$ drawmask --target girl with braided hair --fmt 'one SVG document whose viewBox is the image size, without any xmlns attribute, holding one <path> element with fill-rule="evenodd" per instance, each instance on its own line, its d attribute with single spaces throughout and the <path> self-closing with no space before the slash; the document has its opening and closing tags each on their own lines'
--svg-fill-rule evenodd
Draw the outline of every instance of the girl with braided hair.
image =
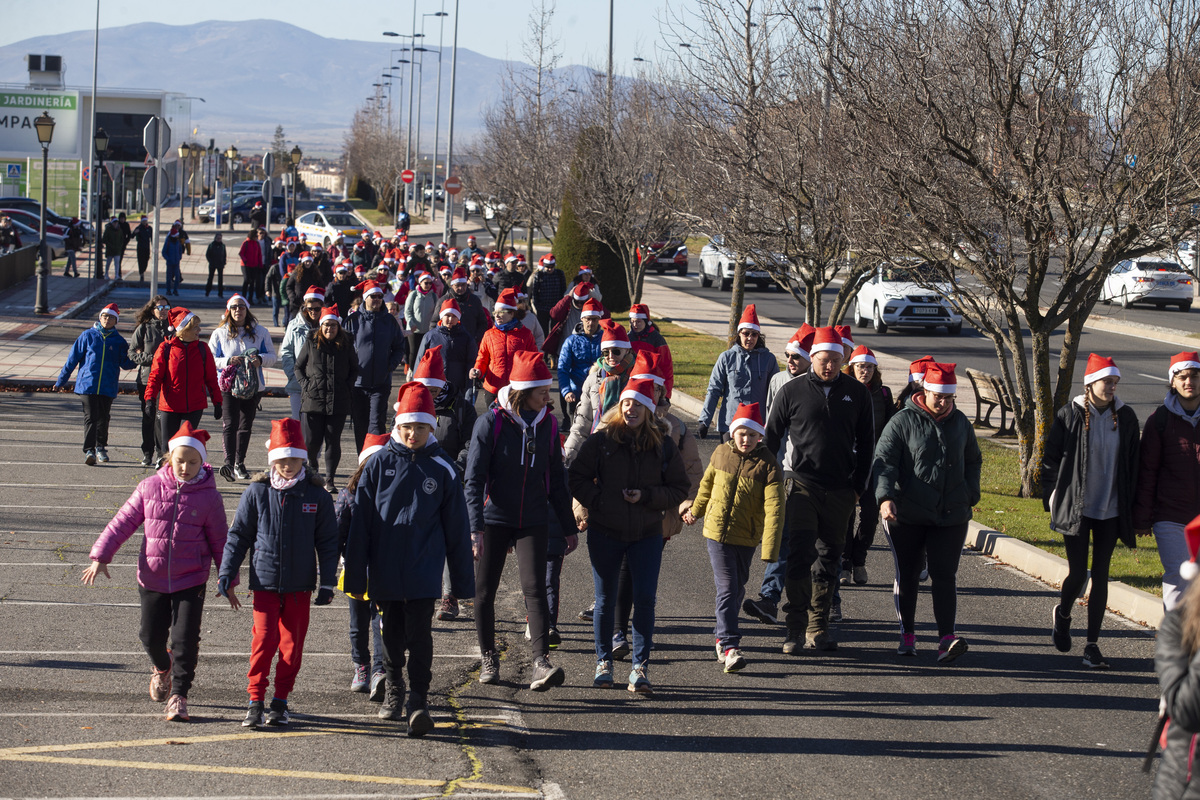
<svg viewBox="0 0 1200 800">
<path fill-rule="evenodd" d="M 1091 576 L 1092 586 L 1088 601 L 1087 639 L 1083 654 L 1083 666 L 1095 669 L 1109 668 L 1097 644 L 1107 602 L 1109 563 L 1118 538 L 1130 548 L 1137 547 L 1133 524 L 1133 510 L 1139 454 L 1139 426 L 1136 414 L 1115 395 L 1120 373 L 1112 359 L 1090 354 L 1084 374 L 1084 392 L 1058 411 L 1045 446 L 1041 482 L 1045 509 L 1051 513 L 1050 528 L 1064 535 L 1069 572 L 1062 586 L 1060 602 L 1052 611 L 1052 642 L 1061 653 L 1071 651 L 1071 610 L 1087 582 L 1089 543 L 1092 550 Z"/>
</svg>

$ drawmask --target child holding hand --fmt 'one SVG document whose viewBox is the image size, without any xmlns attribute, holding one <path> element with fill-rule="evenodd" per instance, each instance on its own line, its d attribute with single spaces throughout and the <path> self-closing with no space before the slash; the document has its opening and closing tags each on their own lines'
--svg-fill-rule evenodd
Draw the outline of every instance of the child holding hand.
<svg viewBox="0 0 1200 800">
<path fill-rule="evenodd" d="M 137 488 L 97 540 L 90 553 L 92 564 L 82 572 L 81 583 L 92 585 L 98 573 L 110 578 L 107 566 L 121 545 L 144 523 L 144 536 L 139 555 L 137 574 L 141 604 L 140 638 L 153 666 L 149 695 L 157 702 L 167 701 L 166 716 L 167 721 L 188 721 L 187 698 L 195 673 L 206 584 L 214 556 L 226 547 L 227 525 L 222 497 L 217 490 L 212 468 L 206 462 L 208 433 L 185 422 L 169 441 L 169 462 L 138 484 Z M 231 593 L 228 600 L 235 610 L 240 604 Z"/>
<path fill-rule="evenodd" d="M 726 673 L 738 672 L 747 664 L 740 648 L 738 616 L 744 597 L 751 559 L 756 547 L 761 543 L 763 561 L 773 562 L 777 560 L 783 524 L 785 495 L 781 469 L 775 457 L 762 443 L 765 432 L 759 404 L 740 404 L 730 425 L 730 439 L 715 450 L 701 481 L 696 499 L 682 514 L 683 521 L 691 526 L 701 515 L 705 518 L 703 532 L 706 539 L 716 587 L 715 624 L 716 654 Z"/>
</svg>

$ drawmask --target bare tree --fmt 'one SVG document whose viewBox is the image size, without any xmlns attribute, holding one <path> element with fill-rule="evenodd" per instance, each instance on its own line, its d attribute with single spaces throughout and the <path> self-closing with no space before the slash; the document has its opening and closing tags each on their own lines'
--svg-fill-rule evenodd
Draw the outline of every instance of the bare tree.
<svg viewBox="0 0 1200 800">
<path fill-rule="evenodd" d="M 357 176 L 360 181 L 365 182 L 375 190 L 378 211 L 388 211 L 396 200 L 399 176 L 404 167 L 405 140 L 398 131 L 391 129 L 386 116 L 381 110 L 381 105 L 377 101 L 366 104 L 356 112 L 349 131 L 345 137 L 344 150 L 349 175 Z"/>
<path fill-rule="evenodd" d="M 1176 209 L 1187 209 L 1197 198 L 1196 170 L 1200 163 L 1200 112 L 1195 65 L 1200 15 L 1196 0 L 936 0 L 895 4 L 885 0 L 861 0 L 844 8 L 831 69 L 835 113 L 845 116 L 847 152 L 872 205 L 865 213 L 875 222 L 859 231 L 880 257 L 917 256 L 936 266 L 940 281 L 954 281 L 953 301 L 969 321 L 994 343 L 1004 383 L 1019 402 L 1016 419 L 1021 451 L 1023 493 L 1036 495 L 1044 441 L 1056 411 L 1070 399 L 1081 330 L 1112 267 L 1120 260 L 1168 247 L 1196 223 Z M 1065 326 L 1065 335 L 1052 381 L 1050 336 Z"/>
</svg>

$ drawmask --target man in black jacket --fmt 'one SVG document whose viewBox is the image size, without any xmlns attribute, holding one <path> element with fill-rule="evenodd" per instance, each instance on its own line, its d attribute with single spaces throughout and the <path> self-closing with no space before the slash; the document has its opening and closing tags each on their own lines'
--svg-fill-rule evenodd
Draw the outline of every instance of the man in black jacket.
<svg viewBox="0 0 1200 800">
<path fill-rule="evenodd" d="M 391 374 L 402 361 L 406 350 L 406 341 L 404 333 L 396 319 L 384 309 L 383 286 L 373 281 L 363 283 L 363 308 L 347 317 L 344 328 L 353 341 L 359 364 L 359 368 L 351 397 L 351 417 L 357 449 L 360 453 L 367 433 L 385 434 L 391 427 L 390 410 Z"/>
<path fill-rule="evenodd" d="M 776 395 L 766 427 L 766 446 L 774 454 L 786 440 L 784 467 L 787 495 L 786 519 L 789 553 L 785 576 L 787 637 L 782 647 L 785 654 L 797 654 L 801 649 L 836 650 L 837 644 L 829 635 L 829 616 L 850 516 L 867 487 L 874 448 L 873 406 L 867 387 L 840 371 L 844 355 L 841 338 L 831 326 L 817 330 L 811 350 L 812 362 L 809 372 L 786 383 Z"/>
</svg>

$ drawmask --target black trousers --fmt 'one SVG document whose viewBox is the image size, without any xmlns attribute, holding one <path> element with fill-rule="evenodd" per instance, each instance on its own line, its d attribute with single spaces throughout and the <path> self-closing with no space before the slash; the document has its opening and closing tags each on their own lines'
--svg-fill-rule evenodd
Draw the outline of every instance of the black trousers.
<svg viewBox="0 0 1200 800">
<path fill-rule="evenodd" d="M 150 258 L 149 252 L 143 253 L 139 250 L 137 254 L 137 258 L 139 274 L 139 279 L 143 280 L 149 264 Z"/>
<path fill-rule="evenodd" d="M 140 639 L 155 668 L 162 671 L 170 667 L 172 671 L 171 692 L 186 698 L 195 675 L 201 631 L 201 620 L 207 584 L 197 586 L 169 593 L 154 592 L 140 586 L 141 608 Z M 170 654 L 167 649 L 168 634 L 170 638 Z"/>
<path fill-rule="evenodd" d="M 383 434 L 388 432 L 390 426 L 389 415 L 390 409 L 391 385 L 371 388 L 354 387 L 351 396 L 351 417 L 357 452 L 362 452 L 366 434 Z"/>
<path fill-rule="evenodd" d="M 301 415 L 302 428 L 308 455 L 307 461 L 313 469 L 318 469 L 322 446 L 324 446 L 326 470 L 324 474 L 327 480 L 332 480 L 340 463 L 341 453 L 341 437 L 346 419 L 346 414 L 322 414 L 304 411 Z"/>
<path fill-rule="evenodd" d="M 414 370 L 417 363 L 417 357 L 423 336 L 423 332 L 409 332 L 407 335 L 408 355 L 408 369 Z"/>
<path fill-rule="evenodd" d="M 405 686 L 404 671 L 407 664 L 409 696 L 407 707 L 409 712 L 426 706 L 432 675 L 433 652 L 432 621 L 435 600 L 431 598 L 403 601 L 375 601 L 381 613 L 384 666 L 387 681 L 403 693 Z"/>
<path fill-rule="evenodd" d="M 261 304 L 255 300 L 253 292 L 255 281 L 254 274 L 255 270 L 253 268 L 242 266 L 243 280 L 241 294 L 249 305 Z"/>
<path fill-rule="evenodd" d="M 1068 615 L 1086 585 L 1088 576 L 1089 533 L 1091 538 L 1092 560 L 1090 574 L 1092 584 L 1088 602 L 1087 642 L 1094 642 L 1098 640 L 1107 603 L 1110 561 L 1118 539 L 1119 527 L 1119 517 L 1103 520 L 1083 516 L 1081 522 L 1079 535 L 1063 536 L 1070 573 L 1062 584 L 1061 597 L 1062 608 Z"/>
<path fill-rule="evenodd" d="M 212 290 L 214 275 L 217 277 L 218 296 L 223 296 L 223 279 L 224 265 L 218 266 L 210 264 L 208 268 L 208 277 L 205 290 L 206 297 Z"/>
<path fill-rule="evenodd" d="M 250 269 L 252 284 L 252 290 L 256 298 L 255 302 L 259 304 L 267 304 L 265 285 L 266 275 L 267 270 L 264 266 Z"/>
<path fill-rule="evenodd" d="M 894 598 L 902 633 L 914 633 L 915 614 L 924 555 L 927 555 L 931 596 L 939 637 L 954 634 L 956 618 L 956 575 L 968 527 L 967 523 L 951 526 L 914 525 L 892 521 L 887 528 L 895 562 L 896 576 L 894 587 Z"/>
<path fill-rule="evenodd" d="M 520 580 L 530 629 L 532 654 L 535 658 L 549 654 L 547 636 L 549 624 L 549 616 L 546 585 L 546 570 L 548 529 L 546 525 L 522 528 L 494 525 L 487 525 L 484 533 L 482 553 L 476 567 L 475 618 L 479 645 L 482 652 L 495 651 L 495 599 L 505 564 L 508 548 L 512 547 L 517 557 Z"/>
<path fill-rule="evenodd" d="M 82 403 L 84 419 L 84 438 L 83 447 L 85 451 L 101 447 L 106 448 L 108 444 L 109 425 L 111 414 L 111 409 L 114 398 L 96 394 L 80 395 Z"/>
<path fill-rule="evenodd" d="M 230 392 L 222 392 L 222 416 L 224 461 L 226 465 L 244 464 L 259 403 L 259 396 L 247 399 L 236 398 Z"/>
<path fill-rule="evenodd" d="M 874 501 L 874 494 L 869 491 L 861 498 L 858 508 L 857 521 L 853 513 L 850 518 L 846 543 L 842 559 L 843 569 L 865 566 L 867 553 L 874 541 L 880 517 L 878 505 Z"/>
<path fill-rule="evenodd" d="M 145 384 L 138 381 L 135 385 L 138 395 L 142 413 L 141 424 L 141 448 L 143 455 L 150 456 L 156 453 L 161 454 L 165 452 L 159 437 L 157 422 L 158 405 L 157 398 L 150 401 L 145 401 Z"/>
<path fill-rule="evenodd" d="M 785 579 L 786 602 L 783 607 L 789 637 L 806 634 L 808 638 L 827 632 L 834 589 L 838 583 L 843 549 L 849 520 L 856 502 L 852 489 L 826 490 L 790 478 L 787 482 L 786 523 L 789 548 Z"/>
<path fill-rule="evenodd" d="M 190 422 L 194 427 L 198 427 L 205 411 L 202 409 L 184 414 L 160 410 L 158 413 L 160 442 L 166 454 L 170 439 L 178 432 L 184 421 Z"/>
</svg>

